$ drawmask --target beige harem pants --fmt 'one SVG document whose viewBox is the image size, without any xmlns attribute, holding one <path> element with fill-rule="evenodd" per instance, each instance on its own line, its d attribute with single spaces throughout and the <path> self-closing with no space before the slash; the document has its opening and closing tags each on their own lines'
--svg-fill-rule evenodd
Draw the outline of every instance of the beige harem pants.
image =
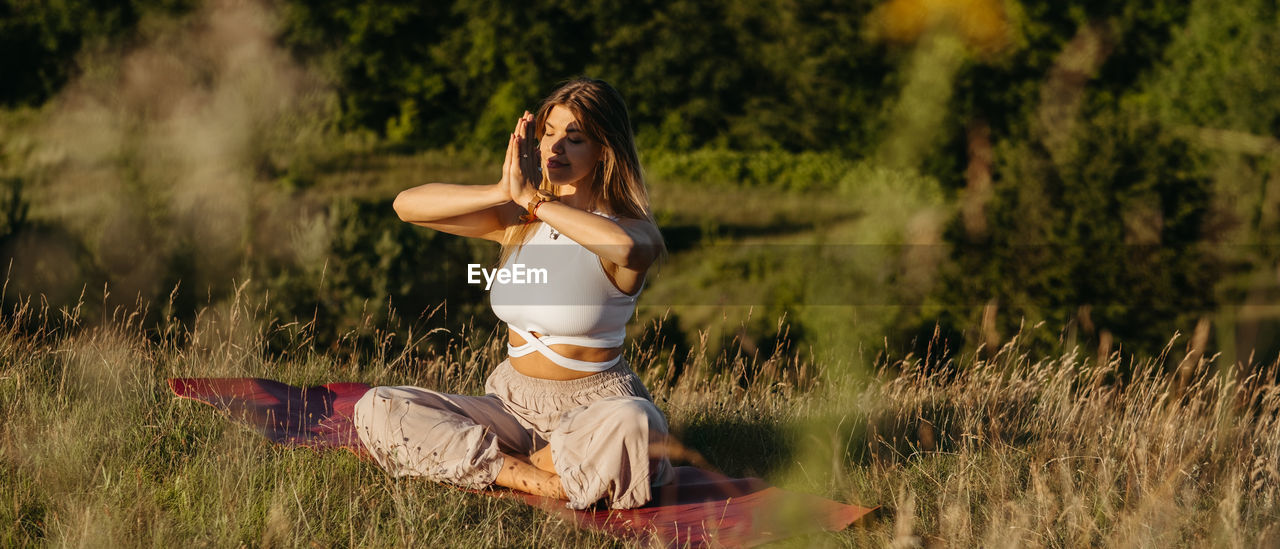
<svg viewBox="0 0 1280 549">
<path fill-rule="evenodd" d="M 651 488 L 668 482 L 673 473 L 666 456 L 650 458 L 650 442 L 660 446 L 667 435 L 667 423 L 637 376 L 622 361 L 605 371 L 577 380 L 557 381 L 528 377 L 516 371 L 505 359 L 487 378 L 484 396 L 450 395 L 415 387 L 377 387 L 367 392 L 355 406 L 354 419 L 361 440 L 380 465 L 396 476 L 413 475 L 476 489 L 492 484 L 503 462 L 499 452 L 526 456 L 550 443 L 553 462 L 569 500 L 569 508 L 584 509 L 605 498 L 611 508 L 633 508 L 647 503 L 651 496 Z"/>
</svg>

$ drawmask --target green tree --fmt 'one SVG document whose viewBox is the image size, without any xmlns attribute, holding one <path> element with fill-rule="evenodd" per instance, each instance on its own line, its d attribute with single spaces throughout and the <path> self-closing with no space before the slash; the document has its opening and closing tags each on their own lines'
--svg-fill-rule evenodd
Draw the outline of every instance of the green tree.
<svg viewBox="0 0 1280 549">
<path fill-rule="evenodd" d="M 37 106 L 54 96 L 79 69 L 75 62 L 76 55 L 84 48 L 91 45 L 101 47 L 122 41 L 127 43 L 139 20 L 149 12 L 175 14 L 189 11 L 193 3 L 188 0 L 131 0 L 124 2 L 105 0 L 65 0 L 54 2 L 35 0 L 2 0 L 0 4 L 0 75 L 4 75 L 4 84 L 0 88 L 0 105 L 11 107 L 22 105 Z"/>
</svg>

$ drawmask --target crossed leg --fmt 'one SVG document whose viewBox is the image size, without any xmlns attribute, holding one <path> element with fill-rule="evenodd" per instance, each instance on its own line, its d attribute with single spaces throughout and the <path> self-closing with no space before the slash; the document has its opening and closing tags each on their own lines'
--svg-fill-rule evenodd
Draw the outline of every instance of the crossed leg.
<svg viewBox="0 0 1280 549">
<path fill-rule="evenodd" d="M 493 395 L 477 397 L 444 394 L 415 387 L 377 387 L 365 395 L 355 406 L 355 421 L 362 441 L 381 465 L 395 475 L 416 475 L 473 488 L 494 484 L 542 496 L 568 500 L 578 509 L 609 496 L 612 506 L 622 508 L 639 506 L 649 500 L 649 483 L 660 484 L 671 472 L 666 452 L 653 452 L 652 445 L 666 443 L 666 420 L 648 399 L 630 396 L 610 396 L 568 411 L 550 437 L 550 444 L 534 452 L 535 438 Z M 551 458 L 550 447 L 557 447 L 557 457 L 567 462 L 558 464 L 573 477 L 567 488 Z"/>
<path fill-rule="evenodd" d="M 552 461 L 551 446 L 547 445 L 529 456 L 529 462 L 536 468 L 549 473 L 555 473 L 555 469 Z"/>
<path fill-rule="evenodd" d="M 566 500 L 567 496 L 560 480 L 560 476 L 556 474 L 550 464 L 550 445 L 529 456 L 529 462 L 503 452 L 503 463 L 498 475 L 494 481 L 497 485 L 533 494 L 557 499 Z"/>
</svg>

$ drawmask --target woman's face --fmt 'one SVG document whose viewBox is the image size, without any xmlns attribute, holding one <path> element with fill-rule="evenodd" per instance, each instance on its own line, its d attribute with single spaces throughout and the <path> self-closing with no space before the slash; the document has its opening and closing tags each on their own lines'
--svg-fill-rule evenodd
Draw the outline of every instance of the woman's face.
<svg viewBox="0 0 1280 549">
<path fill-rule="evenodd" d="M 580 129 L 580 125 L 570 110 L 560 105 L 555 105 L 548 114 L 545 123 L 544 131 L 539 140 L 540 155 L 544 172 L 551 183 L 558 185 L 588 183 L 602 155 L 603 148 L 600 144 L 589 138 Z"/>
</svg>

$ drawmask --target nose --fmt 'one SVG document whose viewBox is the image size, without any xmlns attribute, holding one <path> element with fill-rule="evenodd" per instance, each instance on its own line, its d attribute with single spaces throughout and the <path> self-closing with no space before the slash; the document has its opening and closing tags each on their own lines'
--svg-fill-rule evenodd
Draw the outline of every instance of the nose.
<svg viewBox="0 0 1280 549">
<path fill-rule="evenodd" d="M 559 154 L 563 153 L 564 149 L 564 137 L 558 137 L 560 138 L 548 139 L 550 143 L 549 148 L 551 152 L 555 154 Z"/>
</svg>

